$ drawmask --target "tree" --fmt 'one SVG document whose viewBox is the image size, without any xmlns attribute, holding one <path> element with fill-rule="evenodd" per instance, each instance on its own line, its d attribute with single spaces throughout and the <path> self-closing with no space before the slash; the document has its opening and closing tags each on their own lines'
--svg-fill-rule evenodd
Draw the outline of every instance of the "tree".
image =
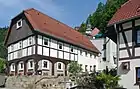
<svg viewBox="0 0 140 89">
<path fill-rule="evenodd" d="M 6 63 L 5 59 L 0 58 L 0 73 L 4 73 L 5 71 L 4 72 L 6 64 Z"/>
<path fill-rule="evenodd" d="M 7 49 L 4 45 L 4 42 L 8 28 L 9 27 L 3 27 L 5 28 L 0 28 L 0 58 L 2 58 L 6 59 L 7 57 Z"/>
<path fill-rule="evenodd" d="M 105 89 L 112 89 L 119 86 L 118 83 L 118 82 L 120 79 L 120 77 L 118 76 L 113 76 L 110 74 L 100 73 L 102 74 L 97 75 L 97 78 L 96 76 L 98 83 L 98 84 L 102 85 L 101 84 L 105 86 Z"/>
<path fill-rule="evenodd" d="M 106 4 L 104 4 L 101 2 L 99 3 L 97 8 L 95 12 L 93 14 L 89 15 L 89 16 L 86 21 L 86 23 L 83 23 L 81 24 L 79 32 L 83 33 L 84 34 L 86 30 L 87 21 L 89 20 L 91 24 L 93 27 L 98 27 L 96 28 L 100 29 L 101 32 L 104 33 L 106 29 L 106 27 L 109 21 L 113 16 L 117 10 L 119 8 L 121 8 L 119 7 L 127 1 L 129 0 L 107 0 Z"/>
<path fill-rule="evenodd" d="M 73 61 L 69 64 L 68 72 L 69 70 L 69 74 L 70 73 L 74 75 L 78 74 L 78 73 L 82 72 L 82 68 L 81 67 L 77 62 Z"/>
</svg>

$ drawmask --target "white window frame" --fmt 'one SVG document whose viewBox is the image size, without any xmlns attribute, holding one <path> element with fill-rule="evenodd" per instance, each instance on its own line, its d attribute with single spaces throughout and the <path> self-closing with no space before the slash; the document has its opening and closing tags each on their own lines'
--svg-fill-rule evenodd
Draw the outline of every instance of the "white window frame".
<svg viewBox="0 0 140 89">
<path fill-rule="evenodd" d="M 62 62 L 58 62 L 57 63 L 57 70 L 62 70 L 61 71 L 63 70 L 63 63 Z M 58 64 L 60 63 L 61 65 L 61 69 L 59 69 Z"/>
<path fill-rule="evenodd" d="M 28 38 L 28 46 L 31 46 L 33 44 L 32 37 L 32 36 Z M 31 41 L 31 45 L 30 43 Z"/>
<path fill-rule="evenodd" d="M 22 27 L 22 19 L 21 19 L 17 21 L 16 25 L 16 29 L 20 29 L 18 28 Z M 21 25 L 18 24 L 20 21 Z"/>
<path fill-rule="evenodd" d="M 63 43 L 60 43 L 59 41 L 58 45 L 58 49 L 63 50 Z M 62 46 L 62 48 L 59 47 Z"/>
<path fill-rule="evenodd" d="M 19 64 L 19 70 L 24 70 L 24 64 L 25 63 L 21 62 Z M 21 64 L 23 64 L 23 68 L 21 68 Z"/>
<path fill-rule="evenodd" d="M 43 37 L 43 45 L 45 46 L 49 46 L 49 38 L 45 37 Z M 45 45 L 45 40 L 47 40 L 47 45 Z"/>
<path fill-rule="evenodd" d="M 49 71 L 50 67 L 49 69 L 50 65 L 49 67 L 50 63 L 48 60 L 42 60 L 42 69 L 48 69 Z M 47 62 L 47 68 L 45 67 L 44 66 L 44 62 Z"/>
<path fill-rule="evenodd" d="M 11 71 L 15 71 L 15 64 L 13 62 L 11 65 Z M 14 69 L 13 67 L 14 65 Z"/>
<path fill-rule="evenodd" d="M 72 46 L 70 46 L 70 52 L 74 53 L 74 47 Z"/>
<path fill-rule="evenodd" d="M 33 60 L 29 60 L 28 63 L 28 69 L 33 69 L 34 67 L 34 61 Z M 32 66 L 31 68 L 30 62 L 32 62 Z"/>
</svg>

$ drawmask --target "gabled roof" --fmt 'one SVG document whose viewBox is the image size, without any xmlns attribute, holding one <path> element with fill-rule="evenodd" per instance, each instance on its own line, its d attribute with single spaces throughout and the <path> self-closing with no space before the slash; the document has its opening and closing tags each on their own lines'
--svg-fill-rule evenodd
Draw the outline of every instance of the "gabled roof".
<svg viewBox="0 0 140 89">
<path fill-rule="evenodd" d="M 111 25 L 122 22 L 128 20 L 132 19 L 133 18 L 140 17 L 140 0 L 128 0 L 127 2 L 122 5 L 120 9 L 117 10 L 117 11 L 109 22 L 108 25 L 108 26 Z"/>
<path fill-rule="evenodd" d="M 26 16 L 32 26 L 34 30 L 45 34 L 48 34 L 52 36 L 56 37 L 65 41 L 73 44 L 84 48 L 91 51 L 98 53 L 99 53 L 98 49 L 95 47 L 89 39 L 77 31 L 70 27 L 50 17 L 49 16 L 42 13 L 37 10 L 36 10 L 32 8 L 31 9 L 25 10 L 24 11 L 25 16 Z"/>
</svg>

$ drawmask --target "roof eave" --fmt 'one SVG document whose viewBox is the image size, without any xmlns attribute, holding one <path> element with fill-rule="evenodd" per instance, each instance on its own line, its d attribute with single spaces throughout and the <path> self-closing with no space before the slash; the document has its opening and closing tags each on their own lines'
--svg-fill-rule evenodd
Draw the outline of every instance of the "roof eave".
<svg viewBox="0 0 140 89">
<path fill-rule="evenodd" d="M 113 23 L 112 24 L 108 24 L 107 27 L 109 27 L 115 24 L 119 24 L 130 20 L 135 19 L 140 17 L 140 15 L 136 16 L 134 16 L 130 18 L 121 20 Z"/>
</svg>

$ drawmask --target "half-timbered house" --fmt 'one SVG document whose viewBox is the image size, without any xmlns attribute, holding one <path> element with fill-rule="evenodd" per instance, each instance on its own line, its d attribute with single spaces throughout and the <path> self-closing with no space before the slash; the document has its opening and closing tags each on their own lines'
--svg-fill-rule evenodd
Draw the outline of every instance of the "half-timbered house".
<svg viewBox="0 0 140 89">
<path fill-rule="evenodd" d="M 8 68 L 9 74 L 18 75 L 36 74 L 47 75 L 67 75 L 68 62 L 72 61 L 76 61 L 82 66 L 83 70 L 83 72 L 88 71 L 92 71 L 93 69 L 98 67 L 97 62 L 96 56 L 97 56 L 99 52 L 97 48 L 92 44 L 89 39 L 80 33 L 68 26 L 44 14 L 39 11 L 32 8 L 30 9 L 25 10 L 12 19 L 11 22 L 5 41 L 5 45 L 8 49 Z"/>
<path fill-rule="evenodd" d="M 124 87 L 128 89 L 139 89 L 138 86 L 140 83 L 140 1 L 138 0 L 129 0 L 119 8 L 110 21 L 109 20 L 108 27 L 107 36 L 113 40 L 117 43 L 118 42 L 119 48 L 118 54 L 119 58 L 118 65 L 118 75 L 122 76 L 121 77 L 121 79 L 119 83 Z M 117 40 L 118 38 L 118 41 Z"/>
</svg>

